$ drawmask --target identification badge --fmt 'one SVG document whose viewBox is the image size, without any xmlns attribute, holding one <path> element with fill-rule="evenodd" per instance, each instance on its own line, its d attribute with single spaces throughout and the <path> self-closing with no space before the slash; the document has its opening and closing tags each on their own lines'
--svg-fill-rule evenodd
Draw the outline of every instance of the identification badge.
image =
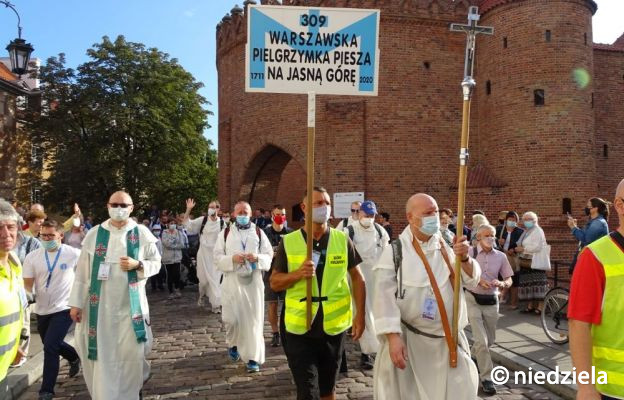
<svg viewBox="0 0 624 400">
<path fill-rule="evenodd" d="M 425 297 L 422 309 L 422 313 L 421 317 L 424 319 L 434 321 L 437 315 L 438 309 L 437 303 L 435 298 L 429 296 Z"/>
<path fill-rule="evenodd" d="M 314 250 L 313 249 L 312 256 L 312 261 L 314 265 L 315 269 L 316 269 L 317 266 L 321 256 L 321 252 Z"/>
<path fill-rule="evenodd" d="M 107 280 L 109 279 L 110 269 L 110 264 L 108 263 L 100 263 L 99 269 L 98 272 L 98 280 Z"/>
</svg>

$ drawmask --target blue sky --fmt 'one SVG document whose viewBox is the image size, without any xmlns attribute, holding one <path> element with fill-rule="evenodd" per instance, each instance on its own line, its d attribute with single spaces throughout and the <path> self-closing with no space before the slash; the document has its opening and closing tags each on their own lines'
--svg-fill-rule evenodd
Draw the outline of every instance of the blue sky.
<svg viewBox="0 0 624 400">
<path fill-rule="evenodd" d="M 144 43 L 147 47 L 156 47 L 178 59 L 181 65 L 206 86 L 201 93 L 213 104 L 208 108 L 216 114 L 208 120 L 212 127 L 205 134 L 216 146 L 217 140 L 217 78 L 215 60 L 215 26 L 236 3 L 242 6 L 242 1 L 222 0 L 178 0 L 174 1 L 154 0 L 11 0 L 22 18 L 23 36 L 35 49 L 33 56 L 45 61 L 48 57 L 65 52 L 68 66 L 74 67 L 87 60 L 85 52 L 93 44 L 101 41 L 102 36 L 107 35 L 113 39 L 122 33 L 128 41 Z M 594 42 L 611 43 L 624 32 L 624 23 L 621 18 L 624 13 L 624 0 L 597 0 L 599 8 L 594 18 Z M 2 50 L 8 42 L 17 36 L 17 20 L 12 11 L 0 5 L 0 56 L 6 57 Z"/>
</svg>

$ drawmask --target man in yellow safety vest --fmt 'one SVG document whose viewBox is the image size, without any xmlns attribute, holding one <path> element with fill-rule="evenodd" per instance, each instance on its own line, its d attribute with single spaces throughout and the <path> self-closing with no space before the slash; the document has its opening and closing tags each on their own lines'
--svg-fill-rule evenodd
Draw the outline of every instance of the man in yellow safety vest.
<svg viewBox="0 0 624 400">
<path fill-rule="evenodd" d="M 624 399 L 624 337 L 622 333 L 624 326 L 624 179 L 617 186 L 614 207 L 619 219 L 619 226 L 617 230 L 593 242 L 582 251 L 578 259 L 573 276 L 568 307 L 568 317 L 570 321 L 570 347 L 574 366 L 576 370 L 578 389 L 577 399 L 588 400 Z"/>
<path fill-rule="evenodd" d="M 277 250 L 270 281 L 273 291 L 286 291 L 284 305 L 281 315 L 281 339 L 297 388 L 297 400 L 329 400 L 335 398 L 335 384 L 339 370 L 346 331 L 351 325 L 353 340 L 358 340 L 364 331 L 365 312 L 352 314 L 352 298 L 358 310 L 364 310 L 366 293 L 364 279 L 358 266 L 361 259 L 348 236 L 344 232 L 328 227 L 331 211 L 330 196 L 324 188 L 316 187 L 312 194 L 312 210 L 307 210 L 305 198 L 301 206 L 306 218 L 311 218 L 313 223 L 313 247 L 312 260 L 307 260 L 306 243 L 308 233 L 303 228 L 284 236 Z M 306 279 L 312 277 L 312 322 L 309 331 L 306 326 Z M 349 286 L 347 274 L 351 277 L 352 287 Z"/>
<path fill-rule="evenodd" d="M 17 238 L 19 215 L 9 203 L 0 199 L 0 398 L 8 398 L 7 371 L 9 366 L 19 362 L 23 354 L 18 349 L 22 325 L 23 312 L 26 301 L 22 278 L 21 265 L 16 255 L 11 252 L 17 244 Z"/>
</svg>

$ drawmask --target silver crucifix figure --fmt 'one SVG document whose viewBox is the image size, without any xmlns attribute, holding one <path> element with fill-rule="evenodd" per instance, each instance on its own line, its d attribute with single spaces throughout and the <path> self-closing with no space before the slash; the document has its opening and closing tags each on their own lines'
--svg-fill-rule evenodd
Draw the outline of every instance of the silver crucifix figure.
<svg viewBox="0 0 624 400">
<path fill-rule="evenodd" d="M 493 27 L 488 27 L 478 26 L 477 23 L 481 17 L 478 13 L 478 7 L 474 6 L 469 7 L 468 20 L 468 24 L 451 23 L 450 30 L 456 32 L 462 32 L 467 33 L 467 39 L 465 59 L 464 79 L 462 85 L 465 100 L 470 99 L 475 83 L 473 76 L 473 70 L 475 54 L 475 38 L 477 34 L 483 34 L 492 35 L 494 31 Z"/>
</svg>

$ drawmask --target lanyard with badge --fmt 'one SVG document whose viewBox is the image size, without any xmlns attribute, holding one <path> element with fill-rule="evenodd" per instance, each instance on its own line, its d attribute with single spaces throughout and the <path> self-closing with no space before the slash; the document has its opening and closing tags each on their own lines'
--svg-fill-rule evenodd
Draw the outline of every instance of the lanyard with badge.
<svg viewBox="0 0 624 400">
<path fill-rule="evenodd" d="M 249 233 L 247 232 L 245 236 L 245 240 L 243 243 L 242 236 L 241 234 L 241 246 L 244 253 L 246 254 L 246 250 L 247 242 L 249 238 Z M 251 262 L 250 265 L 252 271 L 256 269 L 257 265 L 256 262 Z M 249 261 L 245 260 L 245 264 L 246 263 Z"/>
<path fill-rule="evenodd" d="M 47 250 L 45 253 L 45 258 L 47 266 L 48 271 L 48 275 L 45 288 L 48 289 L 51 281 L 52 274 L 56 266 L 58 261 L 61 254 L 62 249 L 60 246 L 57 253 L 52 265 L 50 265 L 50 262 Z"/>
</svg>

